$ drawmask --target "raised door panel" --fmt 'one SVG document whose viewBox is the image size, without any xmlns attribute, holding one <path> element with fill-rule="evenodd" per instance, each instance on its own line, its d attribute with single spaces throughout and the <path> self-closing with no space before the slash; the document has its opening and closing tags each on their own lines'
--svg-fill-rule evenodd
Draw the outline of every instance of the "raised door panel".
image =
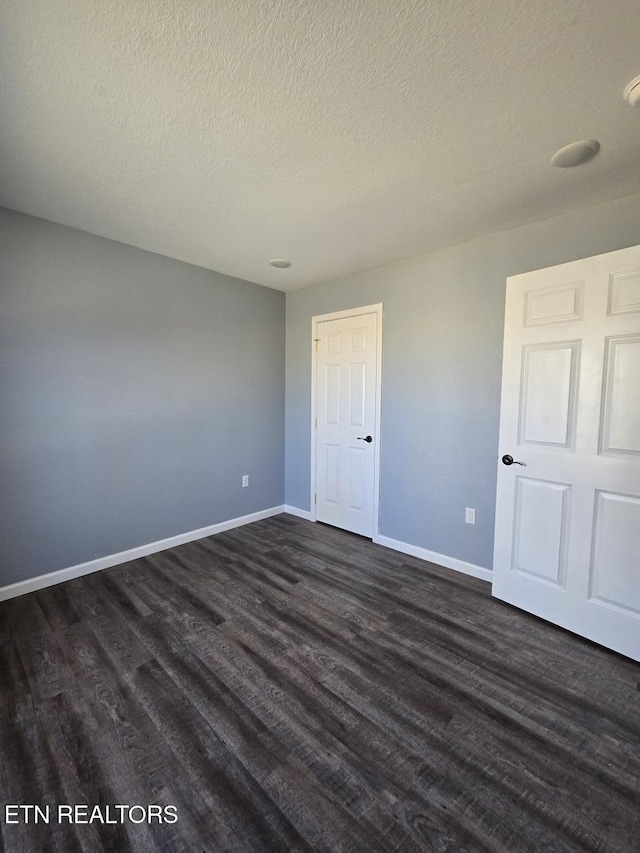
<svg viewBox="0 0 640 853">
<path fill-rule="evenodd" d="M 596 503 L 590 581 L 590 596 L 593 601 L 618 608 L 627 613 L 632 613 L 640 619 L 640 497 L 601 491 L 596 494 Z"/>
<path fill-rule="evenodd" d="M 327 334 L 327 352 L 331 355 L 341 354 L 342 350 L 342 331 L 334 331 Z"/>
<path fill-rule="evenodd" d="M 640 456 L 640 335 L 630 335 L 607 339 L 605 351 L 605 381 L 600 446 L 601 452 L 606 454 Z"/>
<path fill-rule="evenodd" d="M 363 363 L 350 363 L 349 368 L 349 422 L 351 426 L 356 426 L 360 427 L 364 426 L 365 422 L 366 386 L 366 365 Z"/>
<path fill-rule="evenodd" d="M 324 480 L 326 487 L 325 500 L 330 503 L 335 504 L 339 504 L 340 494 L 340 446 L 337 444 L 325 444 L 325 475 Z"/>
<path fill-rule="evenodd" d="M 565 583 L 568 536 L 569 503 L 571 488 L 566 484 L 518 477 L 516 482 L 514 518 L 512 570 L 556 586 L 564 587 Z"/>
<path fill-rule="evenodd" d="M 584 286 L 584 280 L 556 285 L 550 287 L 533 289 L 525 293 L 524 327 L 535 326 L 580 320 L 583 316 Z"/>
<path fill-rule="evenodd" d="M 341 398 L 341 380 L 342 366 L 339 364 L 328 364 L 325 368 L 325 423 L 329 426 L 339 426 L 340 422 Z"/>
<path fill-rule="evenodd" d="M 523 346 L 518 444 L 533 444 L 568 448 L 572 446 L 574 441 L 580 346 L 579 340 L 567 342 Z"/>
<path fill-rule="evenodd" d="M 367 349 L 367 329 L 363 327 L 361 328 L 356 328 L 351 330 L 350 349 L 351 352 L 361 352 Z"/>
<path fill-rule="evenodd" d="M 349 466 L 349 508 L 353 510 L 363 511 L 365 504 L 365 450 L 361 448 L 350 447 L 348 450 Z"/>
<path fill-rule="evenodd" d="M 627 272 L 614 274 L 610 275 L 609 288 L 609 300 L 608 311 L 609 315 L 614 315 L 640 312 L 640 270 L 636 270 Z"/>
</svg>

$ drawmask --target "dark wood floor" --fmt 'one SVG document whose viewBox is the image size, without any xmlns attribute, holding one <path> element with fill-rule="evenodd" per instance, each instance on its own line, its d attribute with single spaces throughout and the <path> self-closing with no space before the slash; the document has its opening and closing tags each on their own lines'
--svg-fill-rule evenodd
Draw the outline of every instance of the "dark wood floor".
<svg viewBox="0 0 640 853">
<path fill-rule="evenodd" d="M 346 533 L 283 515 L 0 604 L 0 794 L 4 851 L 304 851 L 613 851 L 640 851 L 640 666 L 491 599 L 488 584 L 395 553 Z M 4 803 L 34 804 L 175 804 L 180 819 L 173 825 L 4 825 Z"/>
</svg>

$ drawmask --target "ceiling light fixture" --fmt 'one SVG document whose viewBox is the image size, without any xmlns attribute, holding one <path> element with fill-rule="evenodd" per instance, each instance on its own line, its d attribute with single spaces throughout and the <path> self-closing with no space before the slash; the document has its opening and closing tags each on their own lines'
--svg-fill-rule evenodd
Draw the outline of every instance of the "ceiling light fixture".
<svg viewBox="0 0 640 853">
<path fill-rule="evenodd" d="M 551 164 L 556 167 L 564 168 L 577 166 L 589 161 L 597 154 L 600 149 L 600 144 L 597 140 L 591 139 L 571 143 L 558 150 L 551 158 Z"/>
<path fill-rule="evenodd" d="M 274 267 L 281 269 L 283 269 L 291 267 L 291 261 L 284 259 L 275 258 L 270 260 L 269 263 Z"/>
<path fill-rule="evenodd" d="M 624 99 L 633 107 L 640 105 L 640 75 L 631 80 L 625 88 L 623 94 Z"/>
</svg>

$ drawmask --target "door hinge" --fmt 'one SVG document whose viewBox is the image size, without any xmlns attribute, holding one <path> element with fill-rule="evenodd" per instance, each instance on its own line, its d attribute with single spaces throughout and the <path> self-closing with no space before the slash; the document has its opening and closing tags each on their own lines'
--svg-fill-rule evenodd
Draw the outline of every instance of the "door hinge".
<svg viewBox="0 0 640 853">
<path fill-rule="evenodd" d="M 318 427 L 318 420 L 316 416 L 314 424 L 316 430 Z"/>
<path fill-rule="evenodd" d="M 314 504 L 317 504 L 317 494 L 315 494 L 314 497 Z"/>
<path fill-rule="evenodd" d="M 318 350 L 319 346 L 320 339 L 314 339 L 315 345 L 316 352 Z"/>
</svg>

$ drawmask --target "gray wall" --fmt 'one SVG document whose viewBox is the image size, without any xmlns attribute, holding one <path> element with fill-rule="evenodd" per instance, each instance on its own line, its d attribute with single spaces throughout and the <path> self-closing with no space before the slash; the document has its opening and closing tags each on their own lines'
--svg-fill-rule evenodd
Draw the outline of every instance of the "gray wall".
<svg viewBox="0 0 640 853">
<path fill-rule="evenodd" d="M 284 365 L 284 294 L 38 219 L 0 209 L 0 397 L 2 404 L 0 459 L 0 586 L 283 503 Z M 239 486 L 244 472 L 252 477 L 248 490 Z"/>
<path fill-rule="evenodd" d="M 291 293 L 287 296 L 286 419 L 286 504 L 309 510 L 310 474 L 311 316 L 379 302 L 384 302 L 382 401 L 380 528 L 381 534 L 488 568 L 492 565 L 505 287 L 506 276 L 640 243 L 640 196 L 635 195 L 384 266 Z M 464 524 L 464 506 L 477 508 L 476 527 Z"/>
</svg>

